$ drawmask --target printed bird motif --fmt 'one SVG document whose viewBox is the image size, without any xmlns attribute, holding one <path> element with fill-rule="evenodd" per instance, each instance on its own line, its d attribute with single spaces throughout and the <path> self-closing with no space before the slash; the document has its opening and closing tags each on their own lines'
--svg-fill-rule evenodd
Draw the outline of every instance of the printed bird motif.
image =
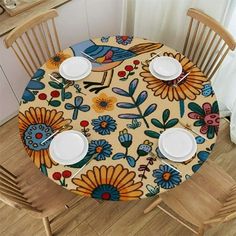
<svg viewBox="0 0 236 236">
<path fill-rule="evenodd" d="M 75 56 L 85 56 L 81 52 L 85 53 L 95 60 L 90 62 L 92 62 L 92 71 L 104 72 L 103 77 L 101 82 L 84 81 L 85 88 L 94 87 L 89 89 L 90 92 L 95 92 L 96 94 L 102 90 L 109 87 L 112 81 L 113 76 L 114 72 L 114 68 L 120 65 L 124 60 L 129 59 L 148 52 L 161 48 L 164 45 L 160 43 L 141 43 L 132 47 L 128 49 L 124 49 L 119 47 L 104 45 L 97 45 L 91 40 L 87 40 L 73 46 L 71 48 Z"/>
</svg>

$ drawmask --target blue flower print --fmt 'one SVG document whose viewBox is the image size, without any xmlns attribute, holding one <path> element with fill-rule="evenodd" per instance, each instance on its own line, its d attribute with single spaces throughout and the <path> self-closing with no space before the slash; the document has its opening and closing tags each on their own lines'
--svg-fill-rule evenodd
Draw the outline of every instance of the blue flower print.
<svg viewBox="0 0 236 236">
<path fill-rule="evenodd" d="M 103 42 L 104 43 L 109 41 L 110 36 L 104 36 L 102 37 L 101 38 L 101 42 Z"/>
<path fill-rule="evenodd" d="M 146 188 L 148 191 L 149 192 L 145 195 L 148 197 L 152 197 L 157 195 L 160 191 L 160 187 L 158 186 L 153 186 L 149 184 L 148 185 L 147 183 Z"/>
<path fill-rule="evenodd" d="M 197 144 L 202 144 L 206 141 L 205 140 L 204 138 L 200 136 L 196 136 L 195 139 Z"/>
<path fill-rule="evenodd" d="M 193 165 L 192 168 L 193 172 L 197 172 L 200 168 L 203 163 L 207 160 L 210 153 L 206 151 L 201 151 L 197 154 L 198 160 L 199 158 L 198 164 Z"/>
<path fill-rule="evenodd" d="M 103 115 L 105 116 L 100 116 L 96 119 L 93 119 L 92 121 L 93 129 L 98 133 L 102 135 L 109 135 L 110 133 L 115 131 L 117 127 L 116 121 L 110 116 L 108 115 Z"/>
<path fill-rule="evenodd" d="M 96 158 L 94 158 L 98 161 L 107 159 L 106 158 L 106 157 L 110 157 L 112 153 L 112 149 L 111 144 L 109 144 L 106 140 L 102 139 L 100 140 L 92 140 L 90 144 L 89 143 L 89 147 L 87 155 L 96 155 Z"/>
<path fill-rule="evenodd" d="M 145 140 L 142 145 L 141 143 L 138 147 L 137 152 L 138 156 L 145 156 L 149 154 L 151 152 L 153 143 L 148 140 Z"/>
<path fill-rule="evenodd" d="M 119 132 L 119 134 L 118 139 L 122 146 L 126 148 L 129 148 L 130 147 L 132 143 L 133 137 L 130 133 L 128 133 L 127 129 L 125 129 Z"/>
<path fill-rule="evenodd" d="M 193 172 L 197 172 L 200 168 L 203 163 L 207 160 L 209 156 L 211 151 L 213 150 L 214 144 L 213 144 L 208 148 L 206 148 L 206 151 L 202 151 L 198 152 L 197 156 L 199 160 L 197 164 L 193 165 L 192 168 Z"/>
<path fill-rule="evenodd" d="M 149 154 L 152 150 L 152 147 L 153 143 L 148 140 L 146 140 L 142 143 L 144 144 L 140 144 L 137 149 L 138 158 L 137 156 L 136 161 L 137 162 L 141 156 L 145 156 Z"/>
<path fill-rule="evenodd" d="M 36 100 L 35 99 L 35 95 L 37 94 L 38 90 L 41 90 L 45 88 L 45 85 L 41 82 L 39 81 L 44 77 L 45 71 L 42 69 L 38 69 L 29 82 L 23 94 L 22 99 L 24 103 L 25 103 Z"/>
<path fill-rule="evenodd" d="M 119 134 L 118 139 L 121 145 L 125 148 L 125 152 L 123 153 L 120 152 L 113 155 L 112 159 L 115 160 L 126 159 L 130 167 L 135 167 L 136 163 L 134 157 L 128 155 L 128 150 L 132 143 L 133 136 L 130 133 L 129 134 L 127 129 L 123 129 L 123 130 L 119 132 Z"/>
<path fill-rule="evenodd" d="M 211 85 L 209 84 L 205 84 L 202 89 L 202 95 L 206 97 L 211 96 L 215 95 L 214 94 L 214 92 Z"/>
<path fill-rule="evenodd" d="M 133 39 L 133 37 L 131 36 L 116 36 L 116 41 L 118 44 L 127 45 L 131 43 Z"/>
<path fill-rule="evenodd" d="M 26 130 L 25 130 L 23 138 L 26 145 L 30 150 L 37 151 L 48 149 L 50 144 L 50 140 L 49 140 L 42 144 L 42 141 L 49 137 L 49 136 L 53 134 L 53 128 L 48 125 L 44 124 L 30 124 Z"/>
<path fill-rule="evenodd" d="M 153 181 L 159 186 L 162 188 L 166 189 L 170 189 L 175 187 L 175 186 L 180 184 L 181 182 L 181 177 L 180 173 L 173 169 L 167 165 L 161 165 L 158 167 L 160 168 L 153 171 L 153 177 L 157 178 Z"/>
</svg>

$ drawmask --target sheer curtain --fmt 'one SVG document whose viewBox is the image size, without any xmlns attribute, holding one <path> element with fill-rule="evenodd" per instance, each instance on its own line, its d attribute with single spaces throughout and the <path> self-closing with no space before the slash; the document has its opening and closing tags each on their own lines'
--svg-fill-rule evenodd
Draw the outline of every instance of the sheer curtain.
<svg viewBox="0 0 236 236">
<path fill-rule="evenodd" d="M 126 13 L 122 15 L 126 18 L 123 22 L 122 26 L 124 34 L 128 34 L 159 41 L 165 43 L 166 45 L 181 51 L 183 47 L 183 41 L 185 37 L 189 21 L 188 17 L 186 15 L 188 9 L 192 7 L 195 8 L 200 9 L 213 17 L 217 20 L 224 24 L 229 22 L 227 18 L 231 9 L 232 2 L 235 2 L 236 0 L 163 0 L 124 0 L 124 2 Z"/>
<path fill-rule="evenodd" d="M 220 69 L 219 70 L 213 80 L 213 86 L 219 101 L 222 113 L 222 116 L 229 116 L 231 115 L 233 111 L 236 98 L 236 91 L 235 93 L 236 85 L 236 51 L 229 53 Z M 234 1 L 230 1 L 230 3 L 227 16 L 225 18 L 225 26 L 234 37 L 236 40 L 236 0 L 232 0 Z"/>
<path fill-rule="evenodd" d="M 214 18 L 226 27 L 233 34 L 236 40 L 236 0 L 154 0 L 123 0 L 123 4 L 124 8 L 122 25 L 121 29 L 123 34 L 131 35 L 161 42 L 181 52 L 188 27 L 189 19 L 186 15 L 188 8 L 196 8 L 201 10 Z M 213 79 L 213 86 L 220 106 L 221 116 L 232 116 L 231 129 L 231 135 L 232 139 L 236 144 L 236 52 L 231 52 L 226 58 L 219 71 L 218 71 Z"/>
<path fill-rule="evenodd" d="M 220 95 L 218 96 L 223 98 L 223 104 L 225 104 L 227 109 L 230 111 L 231 119 L 231 139 L 235 144 L 236 142 L 236 51 L 235 51 L 227 58 L 226 59 L 225 66 L 221 68 L 221 69 L 218 74 L 218 81 L 217 78 L 214 82 L 215 90 Z M 228 20 L 227 25 L 229 30 L 233 35 L 236 40 L 236 0 L 233 0 L 231 6 L 231 14 Z M 221 77 L 225 78 L 223 87 L 219 81 Z"/>
</svg>

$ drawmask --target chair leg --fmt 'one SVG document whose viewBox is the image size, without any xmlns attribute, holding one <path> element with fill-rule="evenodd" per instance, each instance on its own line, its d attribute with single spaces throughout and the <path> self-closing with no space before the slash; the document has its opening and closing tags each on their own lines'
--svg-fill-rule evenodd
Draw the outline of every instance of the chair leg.
<svg viewBox="0 0 236 236">
<path fill-rule="evenodd" d="M 43 218 L 43 223 L 45 228 L 46 234 L 48 236 L 52 236 L 52 233 L 49 220 L 48 217 L 44 217 L 46 218 Z"/>
<path fill-rule="evenodd" d="M 205 232 L 204 227 L 200 227 L 199 230 L 198 235 L 200 236 L 204 236 L 204 230 Z"/>
<path fill-rule="evenodd" d="M 144 210 L 144 214 L 146 214 L 150 212 L 151 211 L 161 203 L 162 200 L 159 196 L 157 199 Z"/>
</svg>

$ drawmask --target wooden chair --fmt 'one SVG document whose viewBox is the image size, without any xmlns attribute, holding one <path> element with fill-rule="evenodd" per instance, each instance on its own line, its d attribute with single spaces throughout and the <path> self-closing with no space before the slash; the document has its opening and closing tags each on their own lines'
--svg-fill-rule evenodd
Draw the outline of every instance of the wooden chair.
<svg viewBox="0 0 236 236">
<path fill-rule="evenodd" d="M 24 173 L 22 170 L 18 176 L 12 173 L 2 166 L 0 164 L 0 200 L 9 205 L 15 208 L 26 210 L 31 216 L 38 218 L 42 218 L 45 229 L 48 236 L 52 235 L 51 227 L 50 225 L 60 217 L 66 213 L 65 209 L 73 208 L 77 205 L 79 198 L 76 194 L 71 193 L 70 191 L 66 190 L 49 180 L 40 173 L 33 165 L 33 163 L 28 163 L 30 164 L 24 166 Z M 50 220 L 49 221 L 49 216 L 56 216 Z"/>
<path fill-rule="evenodd" d="M 186 56 L 198 66 L 210 80 L 213 76 L 223 61 L 229 51 L 235 49 L 236 43 L 234 39 L 230 33 L 221 25 L 214 19 L 201 11 L 191 8 L 190 8 L 187 13 L 191 18 L 185 42 L 183 50 L 183 54 Z"/>
<path fill-rule="evenodd" d="M 193 175 L 190 179 L 186 181 L 179 186 L 171 190 L 160 195 L 160 197 L 149 206 L 144 212 L 146 214 L 156 207 L 160 209 L 196 234 L 200 235 L 204 235 L 204 231 L 208 228 L 216 224 L 219 224 L 230 220 L 236 217 L 236 182 L 222 169 L 211 161 L 207 161 L 197 173 Z"/>
<path fill-rule="evenodd" d="M 29 76 L 32 76 L 35 71 L 49 58 L 55 55 L 59 51 L 61 51 L 61 48 L 55 24 L 54 18 L 58 16 L 57 10 L 50 10 L 40 14 L 30 19 L 10 32 L 5 39 L 5 44 L 7 48 L 12 47 L 17 57 L 20 61 L 24 67 Z"/>
</svg>

